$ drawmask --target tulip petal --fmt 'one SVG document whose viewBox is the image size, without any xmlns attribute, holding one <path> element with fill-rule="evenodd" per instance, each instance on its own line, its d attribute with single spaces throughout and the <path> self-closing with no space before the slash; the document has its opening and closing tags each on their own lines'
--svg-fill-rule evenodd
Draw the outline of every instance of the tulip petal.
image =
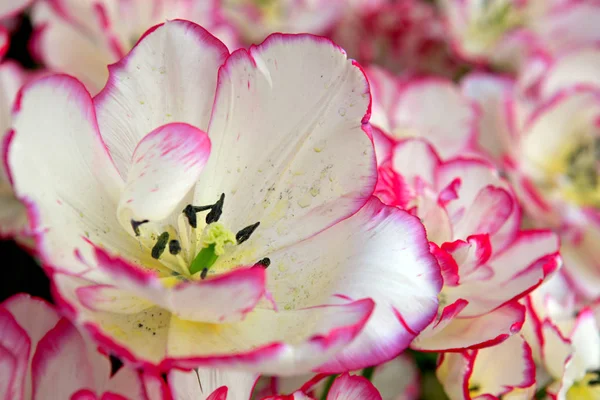
<svg viewBox="0 0 600 400">
<path fill-rule="evenodd" d="M 202 131 L 190 125 L 182 123 L 171 123 L 156 129 L 143 138 L 138 144 L 133 153 L 132 160 L 132 165 L 129 170 L 125 187 L 120 199 L 118 212 L 121 219 L 127 227 L 131 218 L 138 221 L 147 220 L 156 221 L 168 217 L 175 209 L 197 181 L 210 153 L 210 142 L 207 135 Z"/>
<path fill-rule="evenodd" d="M 352 400 L 356 399 L 367 400 L 381 400 L 382 398 L 378 391 L 369 380 L 361 376 L 351 375 L 346 373 L 335 379 L 327 396 L 327 399 L 336 400 Z"/>
<path fill-rule="evenodd" d="M 458 351 L 471 348 L 480 348 L 499 343 L 520 330 L 525 317 L 525 308 L 516 302 L 511 302 L 489 313 L 479 317 L 469 318 L 455 318 L 447 324 L 440 324 L 439 328 L 428 329 L 425 336 L 421 335 L 410 345 L 413 349 L 427 351 Z"/>
<path fill-rule="evenodd" d="M 41 257 L 50 266 L 75 271 L 87 269 L 86 261 L 92 260 L 88 243 L 81 237 L 85 234 L 91 240 L 115 251 L 152 264 L 152 258 L 142 250 L 136 240 L 120 227 L 116 214 L 117 204 L 123 184 L 115 168 L 100 136 L 96 122 L 94 108 L 88 93 L 80 83 L 68 76 L 53 76 L 38 80 L 24 88 L 19 101 L 14 123 L 15 132 L 8 144 L 8 164 L 16 195 L 26 203 Z"/>
<path fill-rule="evenodd" d="M 127 57 L 109 67 L 110 77 L 106 86 L 94 100 L 97 108 L 100 129 L 121 176 L 125 179 L 135 148 L 143 137 L 158 127 L 173 122 L 184 122 L 205 131 L 207 129 L 217 82 L 217 70 L 228 54 L 227 47 L 200 26 L 187 21 L 175 20 L 149 30 Z"/>
<path fill-rule="evenodd" d="M 217 391 L 222 387 L 227 388 L 225 399 L 238 400 L 245 400 L 249 399 L 259 375 L 254 373 L 230 370 L 222 370 L 211 368 L 199 368 L 199 369 L 186 372 L 175 370 L 169 371 L 168 380 L 175 400 L 199 400 L 205 398 Z"/>
<path fill-rule="evenodd" d="M 358 213 L 306 241 L 269 255 L 272 263 L 268 270 L 270 287 L 275 301 L 279 307 L 288 308 L 306 307 L 333 301 L 337 298 L 354 299 L 370 297 L 377 303 L 377 307 L 366 327 L 354 342 L 320 368 L 320 372 L 336 372 L 362 368 L 389 360 L 406 348 L 414 336 L 432 320 L 437 310 L 437 295 L 442 283 L 438 264 L 430 252 L 424 230 L 418 219 L 396 208 L 384 205 L 373 197 Z"/>
<path fill-rule="evenodd" d="M 477 127 L 476 111 L 472 105 L 460 92 L 452 82 L 436 78 L 415 79 L 404 85 L 392 111 L 392 135 L 399 138 L 406 137 L 420 137 L 428 139 L 444 159 L 457 154 L 461 151 L 470 148 L 476 139 Z"/>
<path fill-rule="evenodd" d="M 220 70 L 218 87 L 209 132 L 214 152 L 220 156 L 211 157 L 196 189 L 195 204 L 213 204 L 224 192 L 225 204 L 222 220 L 225 225 L 240 229 L 260 220 L 261 226 L 253 235 L 251 246 L 272 251 L 311 236 L 357 211 L 373 192 L 376 181 L 376 166 L 372 141 L 363 129 L 369 115 L 370 98 L 367 81 L 361 69 L 346 58 L 345 53 L 327 39 L 306 35 L 291 35 L 273 34 L 262 45 L 234 52 Z M 240 246 L 240 252 L 246 251 L 246 246 Z"/>
</svg>

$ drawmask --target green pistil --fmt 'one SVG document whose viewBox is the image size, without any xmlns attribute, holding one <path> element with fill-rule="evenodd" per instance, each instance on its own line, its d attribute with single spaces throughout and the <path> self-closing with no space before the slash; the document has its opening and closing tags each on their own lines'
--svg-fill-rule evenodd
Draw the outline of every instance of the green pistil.
<svg viewBox="0 0 600 400">
<path fill-rule="evenodd" d="M 189 269 L 191 276 L 205 269 L 207 270 L 211 268 L 219 257 L 224 254 L 226 245 L 231 245 L 236 244 L 236 238 L 234 234 L 219 223 L 211 223 L 206 228 L 202 240 L 204 247 L 196 256 Z"/>
<path fill-rule="evenodd" d="M 205 268 L 208 269 L 215 263 L 219 256 L 215 253 L 215 244 L 212 244 L 207 247 L 203 248 L 197 255 L 193 261 L 189 269 L 191 276 L 199 272 Z"/>
</svg>

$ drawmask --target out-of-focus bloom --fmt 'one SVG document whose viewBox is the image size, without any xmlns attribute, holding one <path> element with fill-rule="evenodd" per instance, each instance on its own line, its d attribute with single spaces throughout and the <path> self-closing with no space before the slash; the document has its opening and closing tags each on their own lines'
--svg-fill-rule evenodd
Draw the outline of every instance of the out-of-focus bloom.
<svg viewBox="0 0 600 400">
<path fill-rule="evenodd" d="M 194 1 L 184 0 L 132 0 L 128 1 L 116 0 L 69 0 L 51 1 L 40 1 L 34 5 L 32 15 L 35 31 L 31 47 L 37 57 L 51 70 L 70 74 L 82 81 L 91 92 L 96 93 L 104 86 L 108 77 L 107 65 L 114 63 L 126 55 L 137 42 L 145 31 L 158 23 L 177 18 L 188 20 L 200 24 L 232 48 L 237 48 L 237 41 L 235 33 L 222 17 L 219 2 L 211 0 Z"/>
<path fill-rule="evenodd" d="M 221 0 L 223 12 L 226 18 L 236 27 L 246 44 L 258 43 L 273 32 L 300 33 L 308 33 L 323 35 L 338 21 L 345 12 L 349 12 L 348 7 L 354 10 L 354 3 L 366 3 L 373 2 L 373 0 L 353 0 L 350 4 L 345 0 Z"/>
<path fill-rule="evenodd" d="M 436 373 L 450 400 L 493 399 L 520 400 L 529 400 L 533 398 L 536 389 L 535 366 L 530 347 L 520 335 L 515 335 L 499 344 L 487 348 L 476 350 L 469 350 L 458 353 L 443 353 L 440 357 L 439 363 Z"/>
<path fill-rule="evenodd" d="M 377 6 L 364 7 L 345 13 L 343 18 L 337 23 L 328 35 L 345 49 L 351 57 L 356 59 L 363 65 L 375 64 L 395 73 L 408 74 L 434 73 L 452 78 L 457 73 L 459 65 L 456 59 L 452 57 L 445 30 L 441 20 L 437 14 L 434 6 L 419 0 L 402 0 L 394 2 L 385 2 Z"/>
<path fill-rule="evenodd" d="M 84 399 L 104 399 L 113 398 L 139 400 L 167 399 L 167 389 L 159 376 L 141 374 L 135 370 L 126 366 L 119 369 L 115 374 L 111 376 L 111 361 L 106 355 L 99 353 L 89 338 L 83 336 L 67 319 L 63 318 L 45 301 L 21 294 L 12 297 L 0 304 L 0 364 L 2 368 L 2 379 L 0 379 L 0 398 L 5 400 Z"/>
<path fill-rule="evenodd" d="M 0 0 L 0 19 L 10 18 L 15 16 L 31 4 L 35 0 Z"/>
<path fill-rule="evenodd" d="M 362 376 L 352 375 L 345 373 L 335 379 L 327 395 L 326 400 L 354 400 L 358 399 L 365 400 L 382 400 L 382 397 L 373 384 L 368 380 Z M 307 395 L 302 389 L 290 395 L 283 395 L 268 397 L 263 400 L 314 400 L 313 396 Z"/>
<path fill-rule="evenodd" d="M 538 52 L 551 54 L 577 46 L 593 43 L 600 39 L 600 27 L 596 22 L 600 17 L 600 4 L 594 1 L 560 0 L 442 0 L 441 5 L 446 17 L 449 32 L 452 36 L 452 43 L 457 53 L 466 59 L 478 63 L 492 63 L 505 68 L 519 67 L 529 55 Z"/>
<path fill-rule="evenodd" d="M 419 371 L 413 359 L 406 354 L 402 354 L 390 361 L 374 367 L 370 380 L 380 394 L 383 400 L 415 400 L 419 398 L 420 390 L 420 380 Z M 321 398 L 326 385 L 322 375 L 309 374 L 291 377 L 271 377 L 265 382 L 263 377 L 263 389 L 256 392 L 258 399 L 279 394 L 281 395 L 300 391 L 312 397 Z M 351 375 L 359 375 L 365 371 L 362 370 L 351 372 Z"/>
<path fill-rule="evenodd" d="M 524 317 L 524 309 L 517 301 L 540 284 L 546 277 L 560 266 L 557 236 L 549 231 L 521 231 L 519 206 L 507 182 L 499 176 L 497 170 L 483 160 L 460 157 L 442 161 L 432 146 L 423 140 L 410 139 L 395 143 L 390 159 L 381 165 L 377 194 L 383 202 L 408 210 L 420 218 L 426 228 L 433 252 L 438 257 L 444 279 L 444 285 L 440 294 L 440 305 L 437 318 L 413 341 L 412 347 L 421 350 L 454 350 L 484 347 L 501 341 L 520 330 Z"/>
<path fill-rule="evenodd" d="M 259 375 L 253 373 L 229 370 L 207 369 L 200 368 L 185 372 L 174 369 L 167 374 L 173 400 L 249 400 Z"/>
<path fill-rule="evenodd" d="M 367 73 L 372 90 L 373 106 L 371 122 L 373 126 L 379 164 L 391 156 L 391 149 L 395 141 L 407 138 L 425 138 L 434 145 L 443 157 L 449 157 L 474 151 L 477 140 L 477 110 L 452 82 L 443 78 L 431 77 L 404 80 L 393 76 L 380 68 L 368 68 Z"/>
<path fill-rule="evenodd" d="M 538 386 L 546 386 L 546 391 L 550 398 L 559 400 L 594 399 L 600 395 L 600 338 L 600 332 L 592 308 L 578 306 L 576 292 L 568 280 L 562 275 L 557 275 L 552 279 L 528 296 L 525 302 L 527 309 L 527 324 L 523 332 L 532 348 L 534 357 L 538 364 Z"/>
<path fill-rule="evenodd" d="M 600 127 L 600 48 L 578 48 L 553 59 L 539 58 L 531 60 L 516 83 L 505 77 L 481 74 L 470 75 L 462 83 L 465 93 L 479 104 L 483 117 L 481 121 L 481 146 L 506 172 L 522 203 L 530 224 L 540 227 L 550 227 L 560 233 L 562 242 L 561 253 L 564 257 L 566 270 L 581 295 L 593 300 L 600 295 L 600 248 L 597 244 L 600 239 L 600 185 L 599 173 Z"/>
<path fill-rule="evenodd" d="M 56 295 L 77 322 L 85 325 L 95 338 L 124 358 L 164 368 L 232 365 L 272 374 L 302 373 L 318 367 L 321 372 L 335 372 L 375 365 L 398 355 L 435 315 L 441 281 L 439 266 L 429 250 L 424 229 L 418 219 L 372 197 L 377 175 L 372 142 L 365 132 L 370 103 L 369 86 L 359 66 L 347 60 L 344 52 L 328 40 L 307 35 L 273 35 L 260 45 L 228 55 L 225 46 L 194 23 L 174 20 L 149 32 L 124 60 L 112 67 L 108 86 L 93 100 L 76 80 L 61 75 L 40 80 L 23 90 L 7 158 L 17 194 L 27 203 L 43 262 L 53 273 Z"/>
</svg>

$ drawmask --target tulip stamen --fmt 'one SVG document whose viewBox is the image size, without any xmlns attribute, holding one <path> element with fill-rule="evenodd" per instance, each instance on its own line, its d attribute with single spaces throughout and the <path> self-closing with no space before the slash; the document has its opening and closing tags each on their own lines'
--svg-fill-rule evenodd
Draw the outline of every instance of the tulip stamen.
<svg viewBox="0 0 600 400">
<path fill-rule="evenodd" d="M 169 233 L 167 232 L 163 232 L 159 237 L 156 243 L 153 247 L 151 251 L 151 256 L 156 259 L 159 259 L 162 254 L 165 250 L 169 239 Z"/>
<path fill-rule="evenodd" d="M 267 257 L 264 258 L 255 263 L 254 267 L 260 267 L 265 268 L 265 269 L 269 267 L 271 262 L 269 258 Z"/>
<path fill-rule="evenodd" d="M 150 221 L 146 219 L 141 221 L 136 221 L 132 219 L 130 222 L 133 230 L 136 236 L 140 236 L 140 230 L 139 228 L 141 225 L 149 222 Z"/>
<path fill-rule="evenodd" d="M 253 232 L 257 229 L 260 224 L 260 222 L 255 222 L 257 223 L 248 226 L 244 228 L 236 233 L 236 240 L 238 245 L 243 243 L 244 242 L 249 239 Z"/>
</svg>

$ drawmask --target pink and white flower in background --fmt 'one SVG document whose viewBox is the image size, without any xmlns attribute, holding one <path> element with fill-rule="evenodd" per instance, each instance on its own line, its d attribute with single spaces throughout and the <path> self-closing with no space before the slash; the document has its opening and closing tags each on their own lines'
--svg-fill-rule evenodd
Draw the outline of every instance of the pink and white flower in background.
<svg viewBox="0 0 600 400">
<path fill-rule="evenodd" d="M 35 0 L 0 0 L 0 19 L 5 20 L 14 17 L 32 4 Z"/>
<path fill-rule="evenodd" d="M 600 3 L 593 1 L 563 0 L 442 0 L 440 4 L 446 19 L 448 30 L 452 38 L 452 44 L 457 54 L 467 60 L 480 64 L 490 63 L 502 68 L 519 69 L 530 55 L 537 53 L 552 54 L 574 47 L 594 43 L 600 39 L 600 27 L 596 22 L 600 16 Z"/>
<path fill-rule="evenodd" d="M 97 93 L 105 84 L 109 76 L 107 66 L 123 58 L 137 42 L 145 31 L 157 24 L 173 19 L 184 19 L 200 24 L 223 41 L 233 50 L 238 47 L 237 35 L 221 14 L 221 6 L 218 0 L 195 1 L 185 0 L 99 0 L 42 0 L 33 5 L 32 16 L 35 32 L 30 46 L 35 56 L 51 70 L 72 75 L 81 80 L 92 93 Z"/>
<path fill-rule="evenodd" d="M 533 351 L 533 355 L 538 365 L 538 387 L 544 387 L 549 398 L 557 400 L 595 399 L 600 395 L 600 332 L 593 308 L 579 305 L 576 291 L 564 274 L 558 274 L 528 296 L 525 302 L 527 309 L 527 323 L 523 332 Z"/>
<path fill-rule="evenodd" d="M 372 89 L 373 102 L 371 122 L 376 147 L 378 163 L 380 164 L 391 157 L 391 150 L 395 142 L 409 138 L 424 138 L 431 142 L 444 158 L 476 152 L 478 129 L 478 111 L 468 98 L 464 97 L 452 81 L 438 77 L 402 78 L 394 76 L 385 70 L 377 67 L 369 67 L 366 72 Z"/>
<path fill-rule="evenodd" d="M 149 31 L 127 57 L 112 67 L 108 85 L 93 100 L 81 84 L 69 76 L 55 76 L 36 81 L 22 90 L 7 157 L 16 193 L 27 205 L 42 261 L 52 275 L 55 296 L 67 313 L 105 347 L 125 359 L 151 368 L 225 366 L 278 375 L 353 370 L 387 361 L 398 355 L 436 315 L 441 279 L 438 263 L 430 252 L 423 227 L 417 218 L 372 196 L 377 178 L 374 148 L 367 127 L 370 109 L 369 85 L 361 69 L 329 40 L 308 35 L 271 35 L 263 44 L 229 54 L 225 45 L 193 22 L 172 21 Z"/>
<path fill-rule="evenodd" d="M 402 0 L 394 2 L 386 1 L 376 5 L 364 6 L 345 14 L 327 35 L 343 47 L 351 57 L 355 58 L 364 66 L 375 64 L 391 72 L 404 75 L 432 73 L 452 78 L 458 71 L 459 63 L 453 56 L 447 42 L 446 33 L 443 23 L 434 6 L 419 0 Z"/>
<path fill-rule="evenodd" d="M 169 399 L 167 387 L 158 375 L 143 374 L 126 366 L 119 369 L 115 374 L 111 374 L 111 362 L 108 356 L 98 352 L 94 344 L 66 319 L 60 316 L 54 308 L 43 300 L 20 294 L 12 297 L 0 304 L 0 395 L 2 400 L 87 399 L 107 399 L 112 398 L 136 400 L 150 400 Z"/>
<path fill-rule="evenodd" d="M 383 400 L 381 395 L 373 384 L 365 377 L 344 373 L 334 380 L 326 396 L 326 400 L 353 400 L 357 399 L 366 400 Z M 267 397 L 263 400 L 315 400 L 315 398 L 306 394 L 306 390 L 310 390 L 310 381 L 308 385 L 304 390 L 297 391 L 290 395 L 280 395 Z"/>
<path fill-rule="evenodd" d="M 380 177 L 376 194 L 383 202 L 409 211 L 420 218 L 426 228 L 433 252 L 440 262 L 444 284 L 439 296 L 440 304 L 437 317 L 411 344 L 414 349 L 429 351 L 457 351 L 467 348 L 479 348 L 497 344 L 521 329 L 526 311 L 517 301 L 542 283 L 561 263 L 557 236 L 549 231 L 520 231 L 521 214 L 518 203 L 508 183 L 500 177 L 496 169 L 481 159 L 457 157 L 444 160 L 438 155 L 433 146 L 421 139 L 408 139 L 396 143 L 392 149 L 392 157 L 380 166 Z"/>
<path fill-rule="evenodd" d="M 552 228 L 560 234 L 562 242 L 561 252 L 565 260 L 566 270 L 581 296 L 594 301 L 600 294 L 600 250 L 597 244 L 600 239 L 600 188 L 599 171 L 600 127 L 598 123 L 600 116 L 600 49 L 596 47 L 575 48 L 554 58 L 533 58 L 515 83 L 509 78 L 483 74 L 475 74 L 467 77 L 462 83 L 464 92 L 477 103 L 482 111 L 480 146 L 506 173 L 522 202 L 529 225 Z"/>
<path fill-rule="evenodd" d="M 420 374 L 414 360 L 408 354 L 404 353 L 392 360 L 374 367 L 367 377 L 380 394 L 383 400 L 417 400 L 420 395 Z M 322 398 L 327 385 L 327 380 L 333 378 L 323 379 L 327 376 L 321 374 L 308 374 L 292 377 L 265 377 L 261 378 L 262 385 L 255 391 L 255 398 L 260 398 L 278 395 L 282 396 L 301 392 L 311 397 Z M 349 373 L 353 375 L 365 375 L 366 370 L 358 370 Z"/>
<path fill-rule="evenodd" d="M 200 368 L 189 371 L 182 371 L 174 369 L 169 372 L 167 376 L 173 400 L 249 400 L 252 394 L 258 378 L 258 374 L 232 370 L 206 369 Z"/>
<path fill-rule="evenodd" d="M 519 335 L 514 335 L 503 342 L 494 346 L 477 350 L 468 350 L 457 353 L 443 353 L 440 357 L 436 374 L 450 400 L 492 399 L 517 400 L 528 400 L 533 399 L 536 391 L 536 370 L 531 350 L 526 341 Z"/>
<path fill-rule="evenodd" d="M 383 0 L 354 0 L 350 2 L 343 0 L 220 0 L 223 12 L 228 21 L 236 28 L 245 44 L 251 44 L 261 42 L 270 34 L 274 32 L 299 33 L 310 33 L 318 35 L 325 35 L 349 9 L 353 10 L 364 4 L 379 3 Z"/>
</svg>

